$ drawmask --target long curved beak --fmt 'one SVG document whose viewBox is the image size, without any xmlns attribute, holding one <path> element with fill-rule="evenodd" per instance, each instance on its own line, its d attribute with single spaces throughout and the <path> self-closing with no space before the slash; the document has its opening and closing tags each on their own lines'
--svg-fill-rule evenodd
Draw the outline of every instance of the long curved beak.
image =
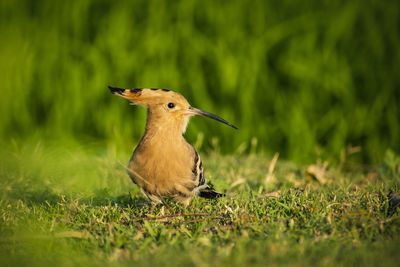
<svg viewBox="0 0 400 267">
<path fill-rule="evenodd" d="M 189 108 L 186 112 L 187 115 L 198 115 L 208 117 L 215 120 L 230 126 L 235 129 L 239 129 L 237 127 L 225 120 L 218 116 L 208 112 L 192 107 L 189 107 Z"/>
</svg>

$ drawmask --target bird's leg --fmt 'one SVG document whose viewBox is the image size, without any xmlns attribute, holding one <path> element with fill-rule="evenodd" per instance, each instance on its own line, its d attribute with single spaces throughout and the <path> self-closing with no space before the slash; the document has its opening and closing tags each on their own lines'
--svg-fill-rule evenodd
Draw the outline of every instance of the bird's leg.
<svg viewBox="0 0 400 267">
<path fill-rule="evenodd" d="M 189 205 L 190 201 L 190 198 L 188 198 L 181 202 L 183 206 L 181 212 L 181 214 L 184 214 L 186 209 Z"/>
<path fill-rule="evenodd" d="M 148 213 L 148 214 L 152 214 L 153 213 L 156 206 L 157 206 L 158 202 L 156 202 L 152 201 L 151 203 L 151 207 Z"/>
</svg>

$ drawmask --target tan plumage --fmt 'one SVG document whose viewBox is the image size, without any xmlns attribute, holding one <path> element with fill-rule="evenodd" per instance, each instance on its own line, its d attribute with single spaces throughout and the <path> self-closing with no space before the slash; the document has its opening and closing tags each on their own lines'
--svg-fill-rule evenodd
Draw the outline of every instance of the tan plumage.
<svg viewBox="0 0 400 267">
<path fill-rule="evenodd" d="M 214 198 L 222 195 L 211 188 L 207 185 L 200 156 L 194 148 L 186 141 L 182 135 L 185 131 L 190 117 L 194 115 L 200 115 L 209 117 L 226 124 L 236 129 L 233 125 L 219 117 L 210 113 L 191 107 L 185 98 L 180 94 L 164 89 L 124 89 L 109 87 L 111 92 L 129 100 L 136 105 L 141 105 L 147 108 L 147 119 L 145 133 L 135 150 L 128 166 L 128 173 L 134 183 L 136 183 L 151 201 L 155 205 L 162 202 L 164 198 L 172 198 L 187 206 L 193 196 L 197 195 L 208 198 Z"/>
</svg>

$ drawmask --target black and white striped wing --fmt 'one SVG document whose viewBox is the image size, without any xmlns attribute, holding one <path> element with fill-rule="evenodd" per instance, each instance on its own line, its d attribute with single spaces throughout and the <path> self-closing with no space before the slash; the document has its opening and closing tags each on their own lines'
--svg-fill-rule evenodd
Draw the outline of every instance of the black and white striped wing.
<svg viewBox="0 0 400 267">
<path fill-rule="evenodd" d="M 204 171 L 202 162 L 199 155 L 197 151 L 194 151 L 195 155 L 194 159 L 194 163 L 192 171 L 193 175 L 193 178 L 197 186 L 201 186 L 205 184 L 206 181 L 204 175 Z"/>
<path fill-rule="evenodd" d="M 192 170 L 193 176 L 193 178 L 195 182 L 199 188 L 199 196 L 205 198 L 209 198 L 211 199 L 220 197 L 225 195 L 216 191 L 207 184 L 206 185 L 206 180 L 204 175 L 204 171 L 202 162 L 198 153 L 195 150 L 194 165 Z"/>
</svg>

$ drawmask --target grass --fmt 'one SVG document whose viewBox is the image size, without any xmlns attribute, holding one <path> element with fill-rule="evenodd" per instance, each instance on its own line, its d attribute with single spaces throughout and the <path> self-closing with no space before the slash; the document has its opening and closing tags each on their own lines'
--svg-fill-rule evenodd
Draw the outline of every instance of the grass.
<svg viewBox="0 0 400 267">
<path fill-rule="evenodd" d="M 1 152 L 0 179 L 0 258 L 3 266 L 71 266 L 80 265 L 89 266 L 100 265 L 126 266 L 134 264 L 145 266 L 167 266 L 264 265 L 385 266 L 396 266 L 400 259 L 400 210 L 398 206 L 400 178 L 400 158 L 392 152 L 387 152 L 384 164 L 377 166 L 354 165 L 344 160 L 339 166 L 328 166 L 320 162 L 306 167 L 278 159 L 275 165 L 271 157 L 260 154 L 222 156 L 213 149 L 202 155 L 207 175 L 217 188 L 226 192 L 226 197 L 212 201 L 196 198 L 181 217 L 181 206 L 168 201 L 167 217 L 160 216 L 158 208 L 153 216 L 144 216 L 149 209 L 147 202 L 126 175 L 123 165 L 129 157 L 129 151 L 119 150 L 112 146 L 100 150 L 96 144 L 88 144 L 83 148 L 71 143 L 61 148 L 47 142 L 33 145 L 10 144 Z M 396 192 L 388 197 L 390 191 Z"/>
</svg>

